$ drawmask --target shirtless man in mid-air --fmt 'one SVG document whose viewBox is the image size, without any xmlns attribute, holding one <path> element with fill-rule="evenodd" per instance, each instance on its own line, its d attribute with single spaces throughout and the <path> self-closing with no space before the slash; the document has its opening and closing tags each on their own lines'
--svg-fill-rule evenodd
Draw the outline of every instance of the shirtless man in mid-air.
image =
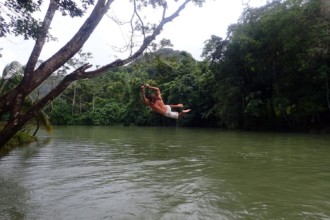
<svg viewBox="0 0 330 220">
<path fill-rule="evenodd" d="M 172 118 L 174 119 L 178 119 L 182 117 L 187 113 L 191 111 L 191 109 L 187 109 L 183 110 L 180 112 L 176 112 L 172 111 L 172 108 L 183 108 L 183 104 L 169 105 L 165 105 L 162 99 L 160 90 L 156 87 L 153 87 L 148 84 L 144 85 L 146 86 L 141 86 L 141 91 L 143 98 L 144 103 L 151 108 L 156 112 L 166 117 Z M 146 97 L 145 92 L 145 88 L 150 89 L 156 91 L 157 95 L 152 94 L 148 97 Z"/>
</svg>

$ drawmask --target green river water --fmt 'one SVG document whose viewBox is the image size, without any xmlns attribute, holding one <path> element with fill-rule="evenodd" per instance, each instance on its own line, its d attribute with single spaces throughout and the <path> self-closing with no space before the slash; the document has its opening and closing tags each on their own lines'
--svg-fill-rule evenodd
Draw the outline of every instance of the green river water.
<svg viewBox="0 0 330 220">
<path fill-rule="evenodd" d="M 266 219 L 286 219 L 290 220 L 313 219 L 330 220 L 330 135 L 290 133 L 270 133 L 232 132 L 213 129 L 188 128 L 114 127 L 88 127 L 73 126 L 69 127 L 56 127 L 52 136 L 41 133 L 39 142 L 12 151 L 7 155 L 0 158 L 0 219 L 48 219 L 52 220 L 73 219 L 139 219 L 143 220 L 174 219 Z"/>
</svg>

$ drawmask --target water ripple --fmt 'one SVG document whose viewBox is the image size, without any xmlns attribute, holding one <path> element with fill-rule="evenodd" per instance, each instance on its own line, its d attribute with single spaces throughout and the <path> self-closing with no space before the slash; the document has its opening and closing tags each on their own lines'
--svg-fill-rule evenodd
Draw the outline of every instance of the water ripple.
<svg viewBox="0 0 330 220">
<path fill-rule="evenodd" d="M 330 138 L 322 136 L 290 136 L 278 134 L 266 135 L 250 133 L 237 133 L 198 129 L 146 128 L 113 128 L 61 127 L 47 144 L 37 144 L 15 150 L 5 157 L 0 159 L 0 188 L 5 190 L 0 191 L 0 219 L 165 219 L 306 219 L 329 219 L 330 211 L 329 195 L 330 167 L 329 156 Z"/>
</svg>

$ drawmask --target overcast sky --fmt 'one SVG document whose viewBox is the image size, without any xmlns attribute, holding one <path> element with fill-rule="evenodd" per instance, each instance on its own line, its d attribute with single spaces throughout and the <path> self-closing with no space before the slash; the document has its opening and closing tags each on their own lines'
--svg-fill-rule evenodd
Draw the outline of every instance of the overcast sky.
<svg viewBox="0 0 330 220">
<path fill-rule="evenodd" d="M 227 27 L 232 24 L 237 22 L 247 3 L 253 7 L 264 5 L 267 0 L 207 0 L 203 7 L 198 7 L 191 4 L 182 11 L 179 17 L 172 22 L 165 25 L 163 32 L 157 37 L 156 42 L 163 38 L 167 38 L 171 40 L 175 50 L 183 50 L 191 53 L 194 58 L 199 60 L 205 41 L 209 39 L 211 35 L 216 35 L 224 38 L 226 35 Z M 120 27 L 112 22 L 110 18 L 105 17 L 85 45 L 83 50 L 86 52 L 92 52 L 94 59 L 90 62 L 95 65 L 103 65 L 112 61 L 117 57 L 124 58 L 126 57 L 113 51 L 113 46 L 122 46 L 129 41 L 129 35 L 124 27 Z M 40 59 L 45 60 L 55 52 L 67 42 L 79 28 L 85 19 L 62 17 L 59 12 L 54 19 L 51 32 L 59 40 L 47 44 L 42 53 Z M 33 41 L 25 41 L 21 38 L 9 37 L 11 38 L 0 39 L 0 48 L 3 48 L 2 53 L 3 57 L 0 60 L 0 70 L 2 71 L 6 64 L 16 60 L 23 64 L 26 63 L 33 47 Z M 128 10 L 127 5 L 123 4 L 123 0 L 114 1 L 113 7 L 109 10 L 109 14 L 119 19 L 125 19 L 124 17 L 130 14 Z M 147 17 L 158 16 L 157 11 L 149 14 Z"/>
</svg>

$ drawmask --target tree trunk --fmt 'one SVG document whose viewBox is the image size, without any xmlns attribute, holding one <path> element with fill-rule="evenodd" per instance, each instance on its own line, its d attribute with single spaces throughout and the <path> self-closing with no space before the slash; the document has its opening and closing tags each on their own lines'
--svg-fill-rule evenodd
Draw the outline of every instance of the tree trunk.
<svg viewBox="0 0 330 220">
<path fill-rule="evenodd" d="M 73 83 L 74 89 L 73 93 L 72 106 L 72 116 L 74 114 L 74 110 L 76 97 L 76 82 Z"/>
<path fill-rule="evenodd" d="M 82 71 L 83 71 L 91 66 L 89 65 L 84 65 L 84 66 L 80 68 L 71 74 L 67 75 L 61 82 L 61 83 L 45 96 L 37 102 L 23 115 L 18 115 L 14 118 L 8 121 L 8 122 L 5 127 L 1 130 L 0 137 L 0 148 L 4 146 L 4 144 L 10 140 L 25 124 L 37 115 L 40 110 L 49 102 L 51 101 L 63 92 L 71 83 L 73 81 L 77 79 L 77 72 Z"/>
<path fill-rule="evenodd" d="M 327 105 L 330 112 L 330 95 L 329 80 L 328 73 L 326 73 L 325 81 L 326 85 L 326 93 Z"/>
</svg>

